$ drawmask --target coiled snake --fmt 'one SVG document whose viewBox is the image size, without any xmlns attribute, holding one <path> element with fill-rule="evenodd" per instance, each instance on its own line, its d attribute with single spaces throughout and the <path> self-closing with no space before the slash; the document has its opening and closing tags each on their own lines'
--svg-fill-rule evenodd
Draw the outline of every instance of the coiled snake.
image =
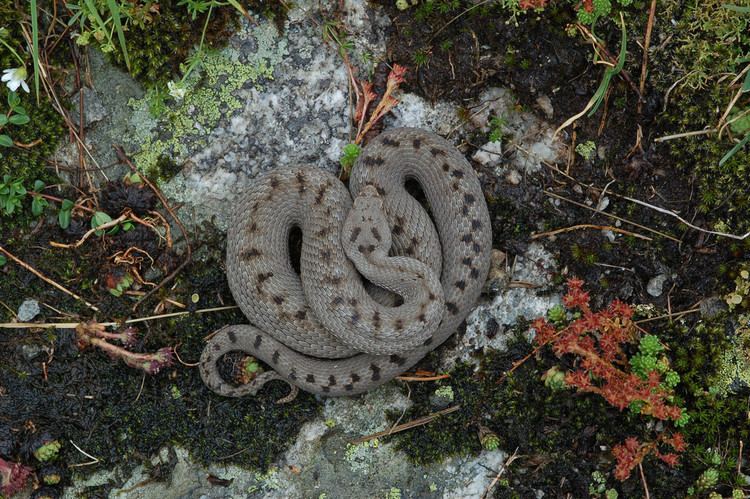
<svg viewBox="0 0 750 499">
<path fill-rule="evenodd" d="M 435 134 L 416 129 L 400 128 L 387 131 L 375 138 L 362 152 L 353 168 L 348 190 L 335 176 L 312 167 L 280 168 L 263 175 L 241 199 L 228 234 L 226 265 L 229 285 L 236 302 L 253 325 L 226 325 L 209 341 L 199 361 L 202 378 L 210 389 L 224 396 L 254 395 L 270 379 L 281 379 L 308 392 L 330 396 L 354 395 L 374 388 L 405 371 L 452 335 L 477 301 L 490 266 L 491 232 L 489 215 L 478 178 L 464 156 L 453 145 Z M 215 362 L 225 353 L 240 350 L 266 362 L 273 368 L 247 384 L 235 387 L 221 378 Z M 288 242 L 293 227 L 300 227 L 303 236 L 299 275 L 291 265 Z M 408 179 L 417 181 L 426 199 L 430 214 L 404 187 Z M 394 292 L 402 298 L 402 304 L 388 303 Z"/>
</svg>

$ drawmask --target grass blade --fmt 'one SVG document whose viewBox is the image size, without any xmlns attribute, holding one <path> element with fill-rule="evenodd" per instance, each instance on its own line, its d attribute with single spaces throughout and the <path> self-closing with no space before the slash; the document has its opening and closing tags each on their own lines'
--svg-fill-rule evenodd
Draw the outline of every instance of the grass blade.
<svg viewBox="0 0 750 499">
<path fill-rule="evenodd" d="M 587 115 L 590 117 L 594 115 L 603 101 L 604 97 L 613 77 L 620 73 L 623 68 L 626 59 L 627 39 L 627 33 L 625 27 L 624 20 L 620 20 L 622 21 L 620 50 L 618 56 L 618 61 L 616 66 L 608 68 L 605 72 L 601 84 L 592 98 L 593 106 Z"/>
<path fill-rule="evenodd" d="M 107 29 L 106 24 L 100 15 L 98 9 L 92 0 L 84 0 L 87 7 L 90 13 L 94 18 L 98 26 L 107 37 L 109 43 L 112 42 L 110 34 Z"/>
<path fill-rule="evenodd" d="M 127 68 L 130 70 L 129 58 L 125 41 L 125 37 L 120 18 L 120 10 L 116 0 L 107 0 L 107 3 L 110 10 L 121 48 Z"/>
<path fill-rule="evenodd" d="M 722 4 L 722 7 L 733 12 L 745 14 L 750 13 L 750 7 L 745 7 L 732 4 Z"/>
<path fill-rule="evenodd" d="M 719 166 L 723 166 L 725 162 L 729 160 L 732 157 L 750 141 L 750 132 L 744 136 L 745 137 L 723 156 L 719 162 Z"/>
<path fill-rule="evenodd" d="M 228 0 L 228 3 L 231 5 L 237 10 L 245 17 L 249 19 L 252 19 L 249 14 L 247 10 L 236 0 Z"/>
<path fill-rule="evenodd" d="M 31 0 L 30 3 L 32 31 L 32 55 L 34 68 L 34 83 L 37 105 L 40 101 L 39 87 L 40 77 L 40 69 L 39 46 L 38 15 L 37 0 Z"/>
</svg>

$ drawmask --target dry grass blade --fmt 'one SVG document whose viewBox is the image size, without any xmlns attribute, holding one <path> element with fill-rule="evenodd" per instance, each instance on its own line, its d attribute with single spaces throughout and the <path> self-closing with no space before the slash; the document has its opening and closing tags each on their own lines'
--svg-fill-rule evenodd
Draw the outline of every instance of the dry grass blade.
<svg viewBox="0 0 750 499">
<path fill-rule="evenodd" d="M 564 197 L 546 190 L 544 193 L 549 196 L 569 203 L 574 205 L 622 222 L 626 223 L 668 239 L 680 244 L 680 240 L 674 237 L 664 233 L 618 216 L 590 207 L 584 204 Z"/>
<path fill-rule="evenodd" d="M 121 146 L 113 146 L 118 159 L 128 166 L 133 173 L 137 173 L 141 179 L 154 193 L 158 197 L 164 208 L 169 214 L 179 228 L 185 241 L 186 247 L 186 255 L 184 261 L 158 284 L 137 301 L 132 310 L 134 311 L 148 298 L 167 283 L 174 279 L 191 260 L 192 256 L 192 250 L 188 233 L 184 226 L 171 207 L 162 192 L 144 175 L 138 171 Z"/>
<path fill-rule="evenodd" d="M 460 409 L 462 405 L 456 405 L 414 420 L 393 427 L 388 430 L 368 435 L 349 442 L 354 445 L 377 438 L 379 438 L 427 424 L 441 416 L 449 414 Z"/>
<path fill-rule="evenodd" d="M 18 258 L 0 245 L 0 253 L 4 254 L 16 263 L 36 276 L 59 290 L 82 302 L 95 311 L 99 313 L 100 309 L 80 296 L 64 287 L 53 280 L 45 276 L 35 269 L 23 261 Z"/>
<path fill-rule="evenodd" d="M 532 234 L 531 237 L 532 240 L 538 239 L 544 237 L 550 237 L 562 233 L 564 233 L 582 229 L 607 230 L 627 235 L 648 241 L 652 241 L 652 238 L 645 236 L 612 226 L 606 226 L 591 224 L 581 224 L 573 226 L 558 229 L 544 232 Z"/>
<path fill-rule="evenodd" d="M 177 317 L 192 314 L 199 314 L 230 310 L 240 308 L 237 306 L 222 306 L 196 310 L 195 312 L 187 311 L 183 311 L 130 319 L 123 321 L 115 321 L 103 322 L 97 323 L 101 326 L 113 327 L 122 324 L 132 324 L 166 318 Z M 15 323 L 0 323 L 0 329 L 19 329 L 42 328 L 67 329 L 74 329 L 79 326 L 82 322 L 54 323 Z"/>
</svg>

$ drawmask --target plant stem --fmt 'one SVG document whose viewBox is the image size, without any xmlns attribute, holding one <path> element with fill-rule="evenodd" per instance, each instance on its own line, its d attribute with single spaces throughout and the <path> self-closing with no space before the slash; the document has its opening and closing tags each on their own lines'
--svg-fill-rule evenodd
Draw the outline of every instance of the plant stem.
<svg viewBox="0 0 750 499">
<path fill-rule="evenodd" d="M 1 44 L 6 47 L 17 60 L 23 65 L 25 65 L 25 61 L 20 57 L 16 50 L 1 38 L 0 39 L 0 44 Z"/>
<path fill-rule="evenodd" d="M 202 31 L 198 49 L 198 54 L 200 54 L 202 60 L 204 39 L 207 28 L 211 15 L 214 4 L 211 3 Z M 198 64 L 194 62 L 189 65 L 187 70 L 183 76 L 180 82 L 184 82 L 197 65 Z"/>
<path fill-rule="evenodd" d="M 40 104 L 39 87 L 39 79 L 40 68 L 39 47 L 38 40 L 39 36 L 38 27 L 38 17 L 37 0 L 30 0 L 32 31 L 32 51 L 34 70 L 34 80 L 36 99 L 37 104 Z"/>
</svg>

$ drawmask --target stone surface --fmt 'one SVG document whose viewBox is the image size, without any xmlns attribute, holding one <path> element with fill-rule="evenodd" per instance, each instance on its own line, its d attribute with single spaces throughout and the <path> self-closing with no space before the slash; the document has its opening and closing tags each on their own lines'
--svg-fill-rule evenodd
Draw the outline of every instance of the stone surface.
<svg viewBox="0 0 750 499">
<path fill-rule="evenodd" d="M 399 491 L 402 497 L 479 497 L 488 487 L 508 456 L 502 451 L 483 452 L 479 456 L 448 459 L 444 464 L 422 467 L 412 464 L 387 441 L 375 440 L 355 445 L 350 443 L 353 439 L 388 428 L 384 410 L 403 411 L 410 404 L 395 385 L 386 385 L 355 399 L 327 399 L 323 419 L 304 425 L 295 442 L 274 467 L 263 473 L 244 470 L 235 466 L 215 465 L 204 467 L 194 463 L 185 449 L 167 447 L 151 460 L 151 465 L 167 464 L 172 467 L 171 479 L 161 482 L 150 481 L 144 466 L 139 466 L 128 475 L 121 487 L 111 491 L 110 497 L 122 497 L 125 493 L 129 499 L 270 498 L 278 499 L 339 498 L 366 499 L 385 496 L 392 491 Z M 67 489 L 65 497 L 70 499 L 81 497 L 88 487 L 100 485 L 112 480 L 123 480 L 119 469 L 95 474 Z M 225 486 L 212 485 L 208 480 L 210 475 L 229 483 Z"/>
<path fill-rule="evenodd" d="M 80 112 L 80 107 L 81 99 L 83 102 L 83 124 L 85 128 L 89 128 L 93 124 L 106 118 L 107 116 L 107 111 L 98 93 L 93 89 L 84 86 L 79 92 L 79 96 L 73 102 L 72 116 L 79 116 Z"/>
<path fill-rule="evenodd" d="M 660 274 L 655 276 L 648 281 L 646 291 L 647 289 L 648 294 L 654 297 L 659 297 L 663 292 L 663 287 L 665 283 L 669 277 L 667 274 Z"/>
<path fill-rule="evenodd" d="M 471 114 L 470 121 L 477 128 L 488 134 L 491 129 L 491 118 L 496 117 L 502 120 L 503 124 L 502 129 L 505 150 L 511 150 L 515 153 L 509 156 L 508 165 L 514 167 L 521 172 L 533 172 L 539 170 L 544 162 L 556 163 L 563 160 L 566 153 L 564 144 L 554 137 L 554 126 L 539 119 L 535 114 L 517 110 L 516 99 L 509 90 L 501 88 L 488 88 L 479 97 L 476 103 L 468 109 Z M 488 149 L 492 143 L 483 144 L 482 149 Z"/>
<path fill-rule="evenodd" d="M 19 307 L 17 314 L 18 320 L 21 322 L 28 322 L 34 319 L 40 312 L 40 306 L 38 301 L 33 299 L 25 299 Z"/>
<path fill-rule="evenodd" d="M 545 315 L 550 308 L 561 303 L 560 297 L 556 295 L 544 295 L 537 292 L 551 286 L 551 276 L 557 265 L 553 257 L 541 244 L 531 243 L 524 255 L 517 257 L 509 280 L 523 282 L 525 286 L 515 287 L 504 287 L 490 302 L 481 304 L 468 316 L 466 331 L 459 339 L 455 349 L 444 356 L 443 365 L 448 368 L 458 359 L 476 364 L 478 360 L 471 354 L 488 348 L 502 350 L 506 348 L 509 330 L 521 317 L 530 320 Z"/>
</svg>

